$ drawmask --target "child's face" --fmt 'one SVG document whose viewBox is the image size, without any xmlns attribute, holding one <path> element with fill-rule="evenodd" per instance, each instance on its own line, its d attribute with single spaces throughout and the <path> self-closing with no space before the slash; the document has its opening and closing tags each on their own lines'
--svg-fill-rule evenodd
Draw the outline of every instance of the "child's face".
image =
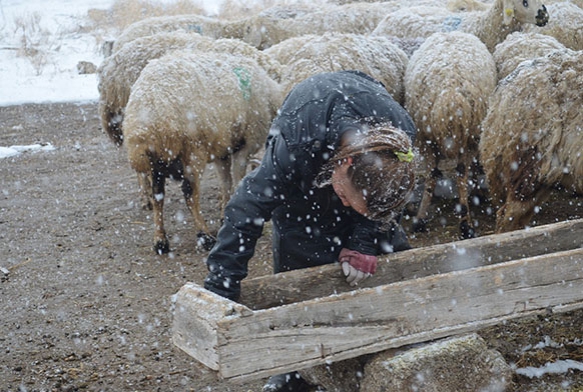
<svg viewBox="0 0 583 392">
<path fill-rule="evenodd" d="M 352 159 L 348 158 L 333 171 L 332 176 L 332 185 L 335 192 L 340 199 L 343 205 L 347 207 L 350 207 L 360 214 L 366 216 L 368 212 L 367 207 L 366 199 L 364 194 L 356 189 L 352 184 L 347 173 L 348 169 L 352 163 Z"/>
</svg>

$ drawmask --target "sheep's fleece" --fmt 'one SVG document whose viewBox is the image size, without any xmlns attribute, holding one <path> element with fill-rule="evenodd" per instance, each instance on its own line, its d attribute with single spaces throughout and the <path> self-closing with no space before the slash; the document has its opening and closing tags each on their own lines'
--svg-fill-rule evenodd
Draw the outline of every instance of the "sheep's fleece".
<svg viewBox="0 0 583 392">
<path fill-rule="evenodd" d="M 491 98 L 488 113 L 482 124 L 483 130 L 480 146 L 480 157 L 486 173 L 493 201 L 501 206 L 497 218 L 497 232 L 518 229 L 529 224 L 535 207 L 546 200 L 553 186 L 559 183 L 571 191 L 583 192 L 583 86 L 583 52 L 564 49 L 555 51 L 546 56 L 521 63 L 517 69 L 500 82 Z"/>
<path fill-rule="evenodd" d="M 125 113 L 123 136 L 131 165 L 141 179 L 143 188 L 153 205 L 156 230 L 154 247 L 160 252 L 168 252 L 168 241 L 164 232 L 162 214 L 164 178 L 153 178 L 153 173 L 167 177 L 182 178 L 185 196 L 198 230 L 208 236 L 208 229 L 199 211 L 199 180 L 207 163 L 214 161 L 223 184 L 223 203 L 227 200 L 233 186 L 244 176 L 249 157 L 260 149 L 265 142 L 271 122 L 282 100 L 281 89 L 254 60 L 241 56 L 222 53 L 184 50 L 171 53 L 149 63 L 144 69 L 133 87 Z M 232 176 L 228 167 L 232 159 Z"/>
</svg>

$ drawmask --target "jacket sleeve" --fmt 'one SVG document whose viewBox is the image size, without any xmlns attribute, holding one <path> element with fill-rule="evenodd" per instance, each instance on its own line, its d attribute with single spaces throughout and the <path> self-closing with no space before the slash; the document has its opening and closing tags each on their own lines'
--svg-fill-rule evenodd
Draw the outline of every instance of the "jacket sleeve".
<svg viewBox="0 0 583 392">
<path fill-rule="evenodd" d="M 204 284 L 206 288 L 220 295 L 233 300 L 238 300 L 240 293 L 240 283 L 248 274 L 248 263 L 254 254 L 256 243 L 262 232 L 264 223 L 270 219 L 272 211 L 285 201 L 285 193 L 289 190 L 292 170 L 292 163 L 284 141 L 281 137 L 274 137 L 269 144 L 260 166 L 244 178 L 225 208 L 224 222 L 218 233 L 217 243 L 210 252 L 206 261 L 209 272 Z"/>
<path fill-rule="evenodd" d="M 359 215 L 356 219 L 356 224 L 350 240 L 348 244 L 348 248 L 367 255 L 378 255 L 379 253 L 378 239 L 380 232 L 379 224 Z"/>
</svg>

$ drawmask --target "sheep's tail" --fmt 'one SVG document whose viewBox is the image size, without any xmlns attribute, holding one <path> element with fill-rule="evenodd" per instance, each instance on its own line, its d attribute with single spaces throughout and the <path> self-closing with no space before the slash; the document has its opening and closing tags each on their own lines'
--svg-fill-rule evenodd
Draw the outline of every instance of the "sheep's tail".
<svg viewBox="0 0 583 392">
<path fill-rule="evenodd" d="M 100 110 L 102 127 L 104 131 L 116 146 L 118 147 L 122 146 L 123 142 L 123 133 L 122 126 L 123 114 L 118 111 L 114 111 L 106 105 L 100 105 Z"/>
<path fill-rule="evenodd" d="M 125 144 L 128 154 L 130 165 L 137 173 L 149 173 L 152 169 L 152 162 L 158 161 L 158 156 L 154 148 L 151 147 L 155 144 L 148 138 L 148 134 L 140 130 L 130 129 L 127 133 Z"/>
</svg>

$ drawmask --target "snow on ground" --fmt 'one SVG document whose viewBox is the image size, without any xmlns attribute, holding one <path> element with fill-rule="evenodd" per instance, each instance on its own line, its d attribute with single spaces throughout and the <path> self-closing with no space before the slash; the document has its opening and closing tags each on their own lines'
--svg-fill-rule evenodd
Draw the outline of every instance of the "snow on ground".
<svg viewBox="0 0 583 392">
<path fill-rule="evenodd" d="M 35 0 L 0 0 L 0 106 L 28 103 L 78 101 L 96 100 L 98 96 L 96 74 L 79 75 L 76 66 L 79 61 L 88 61 L 98 65 L 102 59 L 93 36 L 79 33 L 76 27 L 82 24 L 89 8 L 107 9 L 112 5 L 113 0 L 63 0 L 57 1 Z M 35 16 L 39 17 L 37 25 L 29 22 L 28 26 L 39 26 L 39 31 L 27 31 L 27 35 L 37 43 L 39 49 L 46 51 L 46 55 L 39 57 L 39 62 L 44 62 L 43 66 L 35 66 L 29 57 L 17 55 L 22 46 L 23 29 L 18 29 L 17 20 L 31 21 Z"/>
<path fill-rule="evenodd" d="M 0 107 L 29 103 L 64 102 L 83 102 L 98 100 L 97 79 L 96 74 L 79 74 L 77 64 L 82 61 L 90 62 L 98 67 L 103 58 L 95 38 L 87 32 L 80 32 L 79 26 L 84 25 L 87 12 L 90 8 L 109 9 L 115 0 L 0 0 Z M 51 145 L 41 145 L 16 146 L 0 146 L 0 159 L 15 156 L 27 151 L 44 151 L 52 149 Z M 39 62 L 32 62 L 30 57 L 18 55 L 23 46 L 22 38 L 26 35 L 35 48 L 42 50 L 45 54 L 37 57 Z M 216 14 L 222 0 L 202 0 L 209 15 Z M 23 34 L 20 21 L 26 21 L 27 32 Z"/>
<path fill-rule="evenodd" d="M 78 31 L 90 8 L 109 9 L 115 1 L 112 0 L 0 0 L 0 106 L 6 106 L 27 103 L 60 102 L 79 102 L 97 100 L 98 96 L 96 74 L 79 75 L 76 65 L 81 61 L 88 61 L 98 66 L 103 58 L 95 38 L 90 34 Z M 29 23 L 26 34 L 46 55 L 38 56 L 39 65 L 33 64 L 30 57 L 19 56 L 19 51 L 23 46 L 22 42 L 23 32 L 18 27 L 18 20 L 31 21 L 36 15 L 38 23 Z M 201 0 L 209 14 L 216 14 L 222 0 Z M 30 26 L 36 26 L 40 29 L 34 32 Z"/>
</svg>

